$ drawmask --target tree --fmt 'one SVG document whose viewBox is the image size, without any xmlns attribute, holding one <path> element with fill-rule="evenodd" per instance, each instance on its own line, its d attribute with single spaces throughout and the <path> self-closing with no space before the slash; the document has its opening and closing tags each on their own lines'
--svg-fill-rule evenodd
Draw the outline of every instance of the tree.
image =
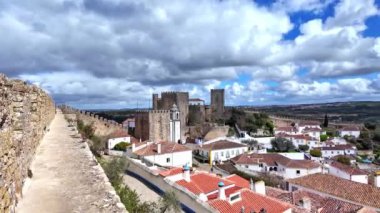
<svg viewBox="0 0 380 213">
<path fill-rule="evenodd" d="M 311 150 L 310 151 L 310 155 L 314 157 L 321 157 L 322 155 L 322 154 L 321 150 L 317 149 L 313 149 Z"/>
<path fill-rule="evenodd" d="M 271 144 L 274 151 L 281 152 L 295 151 L 295 147 L 293 143 L 289 140 L 285 138 L 278 137 L 271 140 Z"/>
<path fill-rule="evenodd" d="M 122 151 L 126 151 L 126 149 L 130 144 L 126 142 L 121 142 L 117 144 L 116 144 L 113 149 L 115 150 Z"/>
<path fill-rule="evenodd" d="M 166 211 L 175 212 L 180 212 L 181 210 L 180 202 L 178 200 L 176 193 L 173 191 L 169 191 L 164 194 L 164 195 L 160 200 L 161 207 L 160 210 L 161 213 L 165 213 Z"/>
<path fill-rule="evenodd" d="M 327 140 L 328 139 L 328 135 L 320 135 L 320 139 L 322 142 Z"/>
<path fill-rule="evenodd" d="M 243 140 L 242 143 L 244 143 L 248 145 L 249 149 L 249 150 L 253 150 L 254 148 L 254 147 L 258 145 L 258 142 L 255 140 Z"/>
<path fill-rule="evenodd" d="M 304 152 L 309 150 L 310 147 L 307 145 L 299 145 L 298 147 L 300 151 L 304 151 Z"/>
<path fill-rule="evenodd" d="M 128 166 L 127 162 L 125 158 L 114 158 L 110 161 L 105 163 L 104 167 L 103 167 L 106 174 L 112 185 L 116 188 L 118 188 L 123 182 L 123 178 L 124 172 L 125 170 Z"/>
<path fill-rule="evenodd" d="M 327 114 L 325 114 L 324 123 L 323 122 L 323 127 L 327 128 L 328 126 L 328 118 Z"/>
<path fill-rule="evenodd" d="M 377 125 L 375 122 L 365 122 L 364 125 L 367 129 L 371 130 L 375 130 Z"/>
<path fill-rule="evenodd" d="M 340 155 L 342 156 L 338 156 L 337 161 L 343 164 L 347 165 L 351 165 L 350 159 L 346 156 Z"/>
</svg>

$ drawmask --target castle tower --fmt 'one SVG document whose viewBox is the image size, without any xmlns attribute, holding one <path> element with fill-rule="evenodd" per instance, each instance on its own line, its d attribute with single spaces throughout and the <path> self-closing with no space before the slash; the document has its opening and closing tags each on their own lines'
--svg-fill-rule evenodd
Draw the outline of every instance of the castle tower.
<svg viewBox="0 0 380 213">
<path fill-rule="evenodd" d="M 211 89 L 211 113 L 214 118 L 217 118 L 222 116 L 224 112 L 224 89 Z"/>
<path fill-rule="evenodd" d="M 181 128 L 180 113 L 176 104 L 173 104 L 173 106 L 170 110 L 170 141 L 175 143 L 179 141 L 181 138 Z"/>
<path fill-rule="evenodd" d="M 159 101 L 158 94 L 153 94 L 152 97 L 153 110 L 157 110 L 158 108 L 158 103 Z"/>
</svg>

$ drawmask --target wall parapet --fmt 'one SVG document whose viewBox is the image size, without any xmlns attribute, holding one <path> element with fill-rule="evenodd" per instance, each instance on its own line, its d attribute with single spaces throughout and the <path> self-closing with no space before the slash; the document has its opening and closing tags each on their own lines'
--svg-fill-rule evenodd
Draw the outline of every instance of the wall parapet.
<svg viewBox="0 0 380 213">
<path fill-rule="evenodd" d="M 22 187 L 24 182 L 28 175 L 28 170 L 33 159 L 37 147 L 45 132 L 49 129 L 48 127 L 55 115 L 55 105 L 52 99 L 46 92 L 34 85 L 31 85 L 21 80 L 12 80 L 7 78 L 4 74 L 0 74 L 0 167 L 0 212 L 14 212 L 16 204 L 22 196 Z"/>
</svg>

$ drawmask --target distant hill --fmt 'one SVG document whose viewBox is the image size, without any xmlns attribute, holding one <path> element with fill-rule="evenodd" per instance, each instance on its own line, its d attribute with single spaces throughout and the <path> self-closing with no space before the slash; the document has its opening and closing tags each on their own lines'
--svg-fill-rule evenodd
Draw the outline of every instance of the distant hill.
<svg viewBox="0 0 380 213">
<path fill-rule="evenodd" d="M 247 107 L 251 110 L 255 110 L 265 112 L 270 114 L 274 114 L 286 116 L 298 116 L 307 118 L 322 119 L 327 114 L 331 121 L 353 122 L 357 123 L 372 122 L 380 123 L 380 101 L 360 101 L 356 102 L 343 102 L 329 103 L 307 104 L 291 105 L 273 106 L 251 107 Z"/>
</svg>

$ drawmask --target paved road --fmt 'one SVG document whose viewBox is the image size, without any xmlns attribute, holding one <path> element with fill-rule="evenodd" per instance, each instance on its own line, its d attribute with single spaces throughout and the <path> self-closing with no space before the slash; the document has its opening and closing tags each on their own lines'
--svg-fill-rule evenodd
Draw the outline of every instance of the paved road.
<svg viewBox="0 0 380 213">
<path fill-rule="evenodd" d="M 160 197 L 161 196 L 148 187 L 137 179 L 127 174 L 125 174 L 124 177 L 124 183 L 130 188 L 136 191 L 140 196 L 141 201 L 145 201 L 154 202 L 158 201 Z"/>
<path fill-rule="evenodd" d="M 113 188 L 104 181 L 104 176 L 85 143 L 78 142 L 80 140 L 71 136 L 75 134 L 68 125 L 62 114 L 58 112 L 50 127 L 50 131 L 46 134 L 37 150 L 35 158 L 31 166 L 33 177 L 24 189 L 25 191 L 24 196 L 19 203 L 15 212 L 24 213 L 42 213 L 95 212 L 124 212 L 116 206 L 117 200 L 113 194 Z"/>
</svg>

